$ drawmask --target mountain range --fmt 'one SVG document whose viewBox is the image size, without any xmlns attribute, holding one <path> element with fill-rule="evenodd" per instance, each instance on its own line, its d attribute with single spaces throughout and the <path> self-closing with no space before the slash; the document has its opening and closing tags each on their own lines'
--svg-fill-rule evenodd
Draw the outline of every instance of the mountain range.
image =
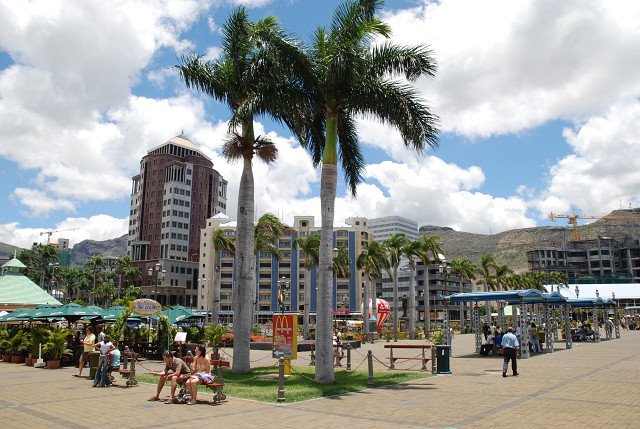
<svg viewBox="0 0 640 429">
<path fill-rule="evenodd" d="M 510 230 L 492 235 L 461 232 L 445 227 L 426 225 L 419 228 L 421 233 L 438 236 L 445 255 L 449 261 L 458 258 L 470 259 L 479 265 L 480 256 L 484 254 L 493 255 L 498 264 L 506 264 L 516 272 L 528 271 L 526 252 L 530 249 L 560 246 L 562 242 L 573 240 L 573 230 L 571 226 L 545 226 Z M 580 239 L 596 239 L 600 237 L 611 237 L 623 242 L 637 245 L 640 238 L 640 208 L 624 210 L 616 210 L 606 216 L 625 216 L 631 218 L 627 220 L 611 220 L 601 219 L 589 224 L 578 227 Z M 103 241 L 85 240 L 75 245 L 72 250 L 72 266 L 81 266 L 95 254 L 116 257 L 126 254 L 127 234 L 120 237 Z M 13 256 L 14 249 L 21 250 L 20 248 L 0 243 L 0 256 Z"/>
</svg>

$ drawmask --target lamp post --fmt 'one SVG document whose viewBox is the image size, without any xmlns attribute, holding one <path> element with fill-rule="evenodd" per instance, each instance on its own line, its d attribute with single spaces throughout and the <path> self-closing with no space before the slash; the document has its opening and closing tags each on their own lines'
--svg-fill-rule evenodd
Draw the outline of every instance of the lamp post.
<svg viewBox="0 0 640 429">
<path fill-rule="evenodd" d="M 166 270 L 162 269 L 162 265 L 158 261 L 153 267 L 149 267 L 148 271 L 149 277 L 152 277 L 152 282 L 155 274 L 155 290 L 151 292 L 155 294 L 156 301 L 158 300 L 160 291 L 159 288 L 161 283 L 165 278 L 166 274 Z M 167 304 L 165 301 L 165 306 Z"/>
<path fill-rule="evenodd" d="M 288 282 L 286 278 L 283 276 L 278 282 L 279 287 L 279 291 L 278 293 L 279 297 L 281 314 L 284 314 L 285 290 L 286 292 Z"/>
<path fill-rule="evenodd" d="M 576 285 L 574 290 L 576 295 L 576 298 L 580 297 L 579 296 L 579 289 L 578 285 Z"/>
<path fill-rule="evenodd" d="M 600 296 L 598 289 L 596 289 L 595 292 L 597 298 L 599 298 L 599 294 Z"/>
<path fill-rule="evenodd" d="M 440 263 L 438 267 L 439 272 L 441 276 L 444 280 L 443 281 L 443 285 L 444 291 L 446 294 L 446 280 L 449 276 L 451 272 L 451 268 L 447 263 L 446 258 L 442 258 Z M 441 302 L 444 298 L 443 292 L 441 289 L 438 294 L 438 298 Z M 445 305 L 441 304 L 443 308 L 444 312 L 447 309 L 444 309 Z"/>
<path fill-rule="evenodd" d="M 612 300 L 616 301 L 615 300 L 615 293 L 616 292 L 612 291 Z"/>
</svg>

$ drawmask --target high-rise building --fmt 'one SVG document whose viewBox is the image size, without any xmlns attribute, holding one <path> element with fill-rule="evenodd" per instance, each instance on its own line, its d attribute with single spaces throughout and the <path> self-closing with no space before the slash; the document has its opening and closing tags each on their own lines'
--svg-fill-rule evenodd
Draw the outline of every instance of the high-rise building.
<svg viewBox="0 0 640 429">
<path fill-rule="evenodd" d="M 226 210 L 227 183 L 213 167 L 212 161 L 192 142 L 181 134 L 148 151 L 140 163 L 140 173 L 132 178 L 132 186 L 129 222 L 128 253 L 134 265 L 141 270 L 143 278 L 143 292 L 145 296 L 157 299 L 163 305 L 183 305 L 198 308 L 197 284 L 200 241 L 200 230 L 205 227 L 207 219 Z"/>
<path fill-rule="evenodd" d="M 292 228 L 294 232 L 281 236 L 278 243 L 281 259 L 268 252 L 259 252 L 256 261 L 256 298 L 254 304 L 260 321 L 268 321 L 273 313 L 279 311 L 277 295 L 281 281 L 285 283 L 287 290 L 284 296 L 284 311 L 303 311 L 304 305 L 305 281 L 309 282 L 311 294 L 310 298 L 311 312 L 316 312 L 317 267 L 312 268 L 309 276 L 305 279 L 304 257 L 299 250 L 292 246 L 297 237 L 320 231 L 320 227 L 314 225 L 314 216 L 295 216 Z M 333 298 L 333 309 L 339 314 L 360 313 L 362 301 L 363 279 L 362 272 L 355 267 L 357 257 L 368 244 L 371 239 L 366 218 L 355 217 L 346 219 L 345 224 L 334 226 L 334 242 L 336 247 L 346 246 L 350 261 L 350 278 L 338 278 L 334 279 Z M 199 309 L 210 310 L 215 298 L 212 293 L 214 274 L 214 255 L 216 251 L 213 247 L 210 238 L 216 229 L 223 229 L 227 235 L 235 235 L 236 221 L 230 222 L 225 216 L 219 215 L 207 220 L 207 227 L 201 231 L 200 252 L 201 257 L 199 279 L 200 286 Z M 232 314 L 233 289 L 235 282 L 234 253 L 218 252 L 221 261 L 220 280 L 220 300 L 221 316 L 226 317 Z"/>
<path fill-rule="evenodd" d="M 395 233 L 404 233 L 410 240 L 418 240 L 418 225 L 415 221 L 399 216 L 388 216 L 377 218 L 369 219 L 369 228 L 372 232 L 374 241 L 381 242 L 385 240 Z"/>
</svg>

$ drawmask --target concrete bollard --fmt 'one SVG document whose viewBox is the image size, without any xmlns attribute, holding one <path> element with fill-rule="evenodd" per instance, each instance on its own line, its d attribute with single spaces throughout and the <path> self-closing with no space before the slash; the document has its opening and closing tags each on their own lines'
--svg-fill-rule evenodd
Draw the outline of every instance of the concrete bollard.
<svg viewBox="0 0 640 429">
<path fill-rule="evenodd" d="M 351 364 L 351 346 L 348 342 L 345 347 L 347 351 L 347 364 L 346 368 L 347 370 L 351 370 L 352 369 Z"/>
<path fill-rule="evenodd" d="M 370 349 L 367 354 L 368 366 L 368 386 L 372 386 L 374 385 L 373 364 L 373 357 L 372 352 Z"/>
<path fill-rule="evenodd" d="M 311 353 L 310 362 L 309 366 L 315 366 L 315 349 L 312 345 Z"/>
<path fill-rule="evenodd" d="M 284 358 L 280 356 L 279 361 L 279 372 L 278 387 L 277 402 L 283 402 L 285 401 L 284 374 L 284 369 L 285 365 Z"/>
</svg>

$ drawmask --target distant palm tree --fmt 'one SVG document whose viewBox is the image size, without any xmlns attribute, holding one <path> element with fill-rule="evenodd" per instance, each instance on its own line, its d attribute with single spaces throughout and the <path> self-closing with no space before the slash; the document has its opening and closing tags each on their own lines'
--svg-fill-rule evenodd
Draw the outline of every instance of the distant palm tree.
<svg viewBox="0 0 640 429">
<path fill-rule="evenodd" d="M 399 303 L 398 298 L 398 270 L 403 254 L 403 250 L 409 241 L 409 240 L 404 233 L 395 233 L 385 240 L 383 244 L 387 252 L 390 267 L 392 271 L 393 293 L 393 326 L 394 332 L 398 333 L 398 313 L 399 315 L 398 306 Z"/>
<path fill-rule="evenodd" d="M 296 65 L 302 62 L 308 67 L 305 55 L 295 41 L 289 38 L 281 29 L 275 17 L 271 16 L 256 22 L 250 22 L 244 8 L 240 7 L 233 12 L 222 28 L 222 53 L 220 58 L 212 62 L 205 62 L 201 56 L 189 55 L 182 59 L 182 64 L 177 67 L 181 77 L 188 87 L 197 89 L 211 96 L 218 101 L 225 102 L 233 115 L 230 122 L 230 138 L 224 143 L 223 156 L 230 161 L 243 161 L 243 166 L 238 195 L 236 251 L 237 282 L 233 300 L 234 314 L 234 349 L 233 372 L 246 372 L 250 370 L 250 339 L 252 328 L 255 292 L 254 215 L 254 182 L 252 166 L 255 157 L 269 164 L 277 158 L 277 149 L 271 141 L 254 133 L 254 115 L 267 115 L 286 125 L 304 142 L 303 134 L 297 126 L 300 122 L 300 107 L 294 104 L 295 97 L 287 96 L 296 89 L 294 73 Z"/>
<path fill-rule="evenodd" d="M 371 291 L 374 279 L 381 277 L 382 271 L 390 268 L 386 254 L 386 250 L 383 245 L 377 242 L 372 242 L 367 245 L 366 249 L 361 252 L 356 261 L 356 268 L 364 272 L 365 276 L 365 286 L 363 290 L 363 308 L 362 312 L 363 318 L 363 333 L 369 333 L 369 297 L 371 293 L 372 306 L 375 312 L 376 304 L 376 295 L 375 290 Z"/>
<path fill-rule="evenodd" d="M 452 272 L 457 274 L 460 278 L 460 293 L 464 292 L 463 286 L 464 284 L 464 280 L 467 279 L 470 281 L 475 280 L 478 269 L 474 262 L 468 259 L 457 258 L 451 262 L 451 266 Z M 462 301 L 460 304 L 460 312 L 461 332 L 464 333 L 465 329 L 464 304 Z"/>
<path fill-rule="evenodd" d="M 440 258 L 443 253 L 438 236 L 431 236 L 424 234 L 419 239 L 422 248 L 422 252 L 420 254 L 424 267 L 424 283 L 423 288 L 425 317 L 425 336 L 428 336 L 430 331 L 430 300 L 429 267 L 432 261 L 439 262 Z"/>
<path fill-rule="evenodd" d="M 375 15 L 384 3 L 380 0 L 347 0 L 335 10 L 329 31 L 320 27 L 313 36 L 313 44 L 309 53 L 313 67 L 313 78 L 309 80 L 310 108 L 308 115 L 314 124 L 309 131 L 311 142 L 310 146 L 315 164 L 322 163 L 320 199 L 322 220 L 319 270 L 318 309 L 316 340 L 316 382 L 331 383 L 335 380 L 333 361 L 331 301 L 333 228 L 337 182 L 337 163 L 340 158 L 346 180 L 353 195 L 361 179 L 365 163 L 357 138 L 356 117 L 360 115 L 377 118 L 399 130 L 405 146 L 421 152 L 427 146 L 437 147 L 437 119 L 414 89 L 398 78 L 414 81 L 423 75 L 434 76 L 436 63 L 425 46 L 405 47 L 386 42 L 372 47 L 374 40 L 391 37 L 390 27 Z"/>
<path fill-rule="evenodd" d="M 416 240 L 408 240 L 402 249 L 402 253 L 408 259 L 409 273 L 409 294 L 407 310 L 409 316 L 408 325 L 409 338 L 414 340 L 415 330 L 415 302 L 416 298 L 414 278 L 415 278 L 415 273 L 416 259 L 426 259 L 427 257 L 420 241 Z"/>
<path fill-rule="evenodd" d="M 93 280 L 93 291 L 95 292 L 98 282 L 98 275 L 103 271 L 106 266 L 106 262 L 102 254 L 95 254 L 85 263 L 85 267 L 91 269 Z M 89 304 L 93 305 L 95 301 L 94 298 L 94 293 L 91 293 L 88 298 L 89 298 Z"/>
<path fill-rule="evenodd" d="M 503 265 L 497 265 L 494 267 L 495 271 L 494 277 L 493 286 L 492 290 L 508 290 L 509 286 L 508 277 L 514 274 L 513 270 L 505 264 Z"/>
<path fill-rule="evenodd" d="M 317 266 L 319 258 L 320 233 L 312 233 L 306 236 L 298 236 L 293 243 L 293 248 L 302 253 L 304 268 L 304 299 L 303 322 L 303 334 L 305 339 L 309 337 L 309 318 L 311 302 L 311 278 L 310 273 L 313 267 Z"/>
<path fill-rule="evenodd" d="M 483 279 L 484 286 L 485 292 L 489 292 L 491 290 L 495 290 L 495 277 L 492 273 L 495 269 L 497 265 L 493 256 L 487 254 L 481 255 L 480 266 L 480 273 Z M 485 301 L 485 308 L 487 323 L 490 324 L 491 320 L 491 310 L 489 301 Z"/>
</svg>

